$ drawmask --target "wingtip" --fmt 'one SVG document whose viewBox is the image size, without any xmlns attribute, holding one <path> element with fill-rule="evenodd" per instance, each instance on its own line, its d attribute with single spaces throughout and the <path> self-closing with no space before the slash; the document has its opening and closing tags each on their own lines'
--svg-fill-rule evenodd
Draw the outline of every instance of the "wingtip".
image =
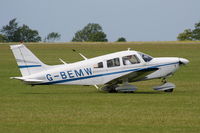
<svg viewBox="0 0 200 133">
<path fill-rule="evenodd" d="M 16 45 L 10 45 L 10 48 L 13 49 L 25 46 L 22 44 L 18 44 Z"/>
</svg>

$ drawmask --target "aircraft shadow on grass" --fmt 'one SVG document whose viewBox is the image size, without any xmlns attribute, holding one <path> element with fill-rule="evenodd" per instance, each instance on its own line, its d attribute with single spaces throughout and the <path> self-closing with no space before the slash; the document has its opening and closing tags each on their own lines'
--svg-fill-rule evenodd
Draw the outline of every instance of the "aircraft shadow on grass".
<svg viewBox="0 0 200 133">
<path fill-rule="evenodd" d="M 64 95 L 69 94 L 67 95 L 72 94 L 84 94 L 82 95 L 87 94 L 96 94 L 94 93 L 107 94 L 105 95 L 110 94 L 112 95 L 125 94 L 137 95 L 144 94 L 163 94 L 163 92 L 159 91 L 161 92 L 152 92 L 144 91 L 146 92 L 142 91 L 142 92 L 139 91 L 131 93 L 129 92 L 125 93 L 127 92 L 123 93 L 111 93 L 101 92 L 103 91 L 99 92 L 94 91 L 90 92 L 80 92 L 82 93 L 78 92 L 77 93 L 75 92 L 73 93 L 69 92 L 71 93 L 65 92 L 67 93 L 63 93 L 59 92 L 61 93 L 55 92 L 23 92 L 18 94 L 22 94 L 37 95 Z"/>
</svg>

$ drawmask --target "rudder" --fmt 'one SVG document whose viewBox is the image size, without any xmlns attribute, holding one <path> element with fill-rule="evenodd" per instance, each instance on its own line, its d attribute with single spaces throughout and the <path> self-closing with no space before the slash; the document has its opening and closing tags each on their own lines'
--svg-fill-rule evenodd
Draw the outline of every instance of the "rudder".
<svg viewBox="0 0 200 133">
<path fill-rule="evenodd" d="M 16 60 L 21 73 L 23 77 L 26 76 L 40 72 L 44 71 L 45 70 L 46 70 L 47 65 L 46 65 L 39 60 L 25 45 L 21 44 L 19 45 L 11 45 L 10 47 L 14 55 Z"/>
</svg>

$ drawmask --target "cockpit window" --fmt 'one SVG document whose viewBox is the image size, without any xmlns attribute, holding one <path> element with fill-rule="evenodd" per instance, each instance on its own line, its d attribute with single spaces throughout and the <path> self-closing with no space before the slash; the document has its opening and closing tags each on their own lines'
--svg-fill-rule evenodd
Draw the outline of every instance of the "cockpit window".
<svg viewBox="0 0 200 133">
<path fill-rule="evenodd" d="M 146 54 L 139 52 L 138 52 L 141 57 L 142 57 L 145 62 L 148 62 L 152 60 L 154 58 Z"/>
<path fill-rule="evenodd" d="M 122 57 L 123 63 L 124 65 L 128 65 L 140 63 L 140 62 L 136 55 L 130 55 Z"/>
</svg>

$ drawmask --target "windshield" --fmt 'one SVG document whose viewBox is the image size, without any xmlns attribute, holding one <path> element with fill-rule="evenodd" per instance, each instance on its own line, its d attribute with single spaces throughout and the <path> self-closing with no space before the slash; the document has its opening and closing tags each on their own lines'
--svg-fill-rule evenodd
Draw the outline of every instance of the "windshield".
<svg viewBox="0 0 200 133">
<path fill-rule="evenodd" d="M 146 54 L 139 52 L 138 52 L 141 57 L 142 57 L 145 62 L 148 62 L 152 60 L 154 58 Z"/>
</svg>

